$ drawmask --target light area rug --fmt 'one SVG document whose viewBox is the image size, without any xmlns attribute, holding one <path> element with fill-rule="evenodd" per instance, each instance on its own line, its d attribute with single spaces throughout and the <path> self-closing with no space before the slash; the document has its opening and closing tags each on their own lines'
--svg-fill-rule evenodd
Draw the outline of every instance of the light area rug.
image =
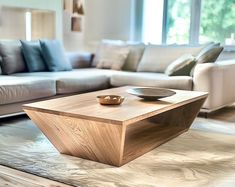
<svg viewBox="0 0 235 187">
<path fill-rule="evenodd" d="M 211 119 L 197 118 L 192 127 L 189 131 L 155 149 L 154 150 L 119 168 L 78 158 L 60 154 L 35 125 L 26 117 L 20 117 L 0 122 L 0 165 L 6 166 L 70 185 L 85 187 L 166 187 L 176 186 L 185 187 L 194 187 L 213 186 L 224 187 L 235 186 L 235 123 Z"/>
</svg>

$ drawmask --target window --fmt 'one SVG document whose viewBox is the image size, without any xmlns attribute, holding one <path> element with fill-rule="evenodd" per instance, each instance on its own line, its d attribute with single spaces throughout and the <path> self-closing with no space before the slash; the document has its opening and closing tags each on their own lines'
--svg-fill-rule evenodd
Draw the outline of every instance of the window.
<svg viewBox="0 0 235 187">
<path fill-rule="evenodd" d="M 32 30 L 31 21 L 32 23 L 31 16 L 31 12 L 27 11 L 25 14 L 25 18 L 26 32 L 26 39 L 27 41 L 31 41 L 32 35 Z"/>
<path fill-rule="evenodd" d="M 3 6 L 1 7 L 0 8 L 0 39 L 3 40 L 16 40 L 21 39 L 29 41 L 32 40 L 36 40 L 42 38 L 54 39 L 55 37 L 55 12 L 53 11 L 42 10 L 38 9 L 34 9 L 14 7 L 9 7 Z"/>
<path fill-rule="evenodd" d="M 144 0 L 143 17 L 143 42 L 158 43 L 162 40 L 162 43 L 171 44 L 201 44 L 206 43 L 212 41 L 227 45 L 235 45 L 235 0 L 163 0 Z"/>
<path fill-rule="evenodd" d="M 160 44 L 162 43 L 162 26 L 163 14 L 163 10 L 164 0 L 146 0 L 144 1 L 144 5 L 143 26 L 143 37 L 142 35 L 143 40 L 145 43 Z"/>
<path fill-rule="evenodd" d="M 168 0 L 167 7 L 167 12 L 166 31 L 166 43 L 169 44 L 177 43 L 178 44 L 187 44 L 189 43 L 190 23 L 190 0 Z"/>
<path fill-rule="evenodd" d="M 215 4 L 215 0 L 202 0 L 201 18 L 200 31 L 200 43 L 204 43 L 209 41 L 213 41 L 220 42 L 223 44 L 228 45 L 235 44 L 234 42 L 235 24 L 235 0 L 217 0 Z"/>
</svg>

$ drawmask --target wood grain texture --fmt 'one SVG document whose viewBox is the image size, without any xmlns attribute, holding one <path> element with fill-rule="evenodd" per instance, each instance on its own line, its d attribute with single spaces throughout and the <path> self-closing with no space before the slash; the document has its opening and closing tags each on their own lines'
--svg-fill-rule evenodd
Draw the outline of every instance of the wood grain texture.
<svg viewBox="0 0 235 187">
<path fill-rule="evenodd" d="M 192 123 L 199 111 L 205 100 L 206 99 L 202 99 L 193 102 L 157 115 L 127 126 L 125 135 L 124 152 L 123 163 L 127 163 L 164 143 L 187 131 L 190 127 Z"/>
<path fill-rule="evenodd" d="M 35 125 L 33 122 L 26 117 L 21 117 L 5 119 L 0 121 L 0 163 L 14 168 L 20 170 L 32 173 L 36 175 L 80 187 L 141 187 L 159 187 L 179 187 L 235 187 L 235 105 L 210 115 L 210 119 L 200 118 L 196 119 L 189 131 L 166 143 L 121 167 L 114 167 L 107 165 L 61 154 L 60 154 Z M 24 183 L 24 179 L 18 179 L 17 172 L 9 181 L 16 185 Z M 3 186 L 4 182 L 0 180 L 0 186 Z M 17 177 L 17 182 L 14 181 Z M 49 180 L 48 185 L 51 184 Z"/>
<path fill-rule="evenodd" d="M 127 105 L 121 107 L 113 106 L 109 107 L 100 105 L 93 101 L 93 96 L 101 92 L 94 92 L 92 96 L 89 93 L 81 96 L 83 98 L 79 103 L 81 108 L 76 105 L 75 111 L 82 111 L 85 104 L 87 104 L 86 107 L 93 106 L 94 103 L 105 110 L 97 110 L 93 109 L 93 113 L 96 111 L 100 115 L 104 113 L 103 123 L 95 117 L 91 119 L 89 111 L 83 111 L 87 116 L 87 120 L 79 115 L 72 117 L 62 112 L 58 113 L 50 109 L 52 102 L 56 105 L 55 101 L 62 101 L 58 99 L 27 105 L 24 110 L 37 125 L 57 149 L 61 153 L 116 166 L 121 166 L 151 150 L 165 142 L 175 137 L 184 132 L 189 128 L 199 111 L 206 98 L 206 94 L 204 93 L 179 91 L 173 98 L 169 97 L 168 101 L 144 102 L 131 96 L 126 98 Z M 75 106 L 66 106 L 74 100 L 73 97 L 65 97 L 66 102 L 62 106 L 73 108 Z M 126 87 L 122 88 L 110 89 L 125 95 Z M 123 115 L 119 119 L 123 123 L 118 124 L 114 122 L 117 119 L 113 113 Z M 42 106 L 41 103 L 44 105 L 44 110 L 41 110 Z M 105 91 L 110 93 L 110 90 Z M 58 102 L 57 106 L 61 104 Z M 139 118 L 136 114 L 140 115 Z"/>
<path fill-rule="evenodd" d="M 153 116 L 158 114 L 181 106 L 192 102 L 202 98 L 206 98 L 207 94 L 203 92 L 194 92 L 190 91 L 174 90 L 177 94 L 173 96 L 156 101 L 146 102 L 142 100 L 135 96 L 126 93 L 127 88 L 128 89 L 132 87 L 120 87 L 118 88 L 110 89 L 88 93 L 48 100 L 24 105 L 23 108 L 26 109 L 37 110 L 37 111 L 66 116 L 89 120 L 122 125 L 123 124 L 127 125 Z M 98 104 L 95 97 L 99 95 L 120 95 L 126 98 L 121 106 L 105 106 Z"/>
<path fill-rule="evenodd" d="M 30 174 L 19 171 L 9 168 L 5 167 L 0 165 L 0 186 L 3 187 L 71 187 L 71 186 L 57 182 L 40 177 Z"/>
<path fill-rule="evenodd" d="M 124 126 L 117 125 L 98 122 L 75 118 L 34 111 L 29 110 L 25 110 L 29 116 L 38 126 L 41 130 L 58 150 L 61 153 L 91 160 L 97 161 L 108 164 L 120 166 L 122 158 L 124 137 Z"/>
</svg>

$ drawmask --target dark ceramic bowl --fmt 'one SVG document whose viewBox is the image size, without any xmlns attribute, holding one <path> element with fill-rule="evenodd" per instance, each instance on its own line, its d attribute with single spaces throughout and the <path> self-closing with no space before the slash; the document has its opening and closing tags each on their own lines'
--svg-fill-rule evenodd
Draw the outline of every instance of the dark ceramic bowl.
<svg viewBox="0 0 235 187">
<path fill-rule="evenodd" d="M 133 89 L 128 89 L 127 91 L 128 93 L 136 96 L 141 98 L 145 100 L 152 100 L 150 101 L 156 100 L 167 97 L 171 96 L 177 93 L 173 91 L 168 89 L 154 88 L 131 88 Z"/>
<path fill-rule="evenodd" d="M 124 101 L 124 97 L 116 95 L 99 95 L 101 96 L 97 96 L 97 101 L 102 105 L 119 105 Z"/>
</svg>

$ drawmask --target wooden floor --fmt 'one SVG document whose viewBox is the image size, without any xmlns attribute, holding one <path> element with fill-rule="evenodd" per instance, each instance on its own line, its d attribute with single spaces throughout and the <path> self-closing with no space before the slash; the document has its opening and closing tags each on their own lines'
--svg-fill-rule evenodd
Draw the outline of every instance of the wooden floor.
<svg viewBox="0 0 235 187">
<path fill-rule="evenodd" d="M 67 185 L 63 184 L 53 181 L 46 179 L 33 175 L 16 170 L 2 166 L 0 166 L 0 186 L 3 187 L 70 187 Z"/>
<path fill-rule="evenodd" d="M 0 166 L 0 187 L 43 187 L 41 186 L 50 187 L 48 186 L 55 187 L 69 187 L 67 185 L 46 179 L 26 173 L 22 172 L 2 166 Z M 196 123 L 202 121 L 204 122 L 199 125 L 195 124 L 195 129 L 221 134 L 234 134 L 235 137 L 235 104 L 234 106 L 228 107 L 220 111 L 210 115 L 208 119 L 202 118 L 198 118 Z M 235 178 L 231 177 L 231 172 L 226 180 L 221 180 L 219 184 L 215 184 L 213 187 L 235 187 Z M 187 172 L 185 169 L 184 173 L 185 180 L 190 180 L 190 178 L 199 177 L 201 176 L 197 173 L 198 176 L 187 176 Z M 161 175 L 162 178 L 164 174 L 170 181 L 170 176 L 166 173 Z M 218 128 L 214 128 L 211 124 L 215 125 L 218 123 L 220 126 L 218 124 Z M 226 172 L 225 170 L 222 177 L 226 178 Z M 221 125 L 223 122 L 227 124 L 222 128 Z M 193 186 L 200 186 L 199 184 L 197 185 L 195 181 Z M 168 186 L 168 183 L 160 185 L 163 186 Z M 233 175 L 235 177 L 235 170 Z"/>
</svg>

